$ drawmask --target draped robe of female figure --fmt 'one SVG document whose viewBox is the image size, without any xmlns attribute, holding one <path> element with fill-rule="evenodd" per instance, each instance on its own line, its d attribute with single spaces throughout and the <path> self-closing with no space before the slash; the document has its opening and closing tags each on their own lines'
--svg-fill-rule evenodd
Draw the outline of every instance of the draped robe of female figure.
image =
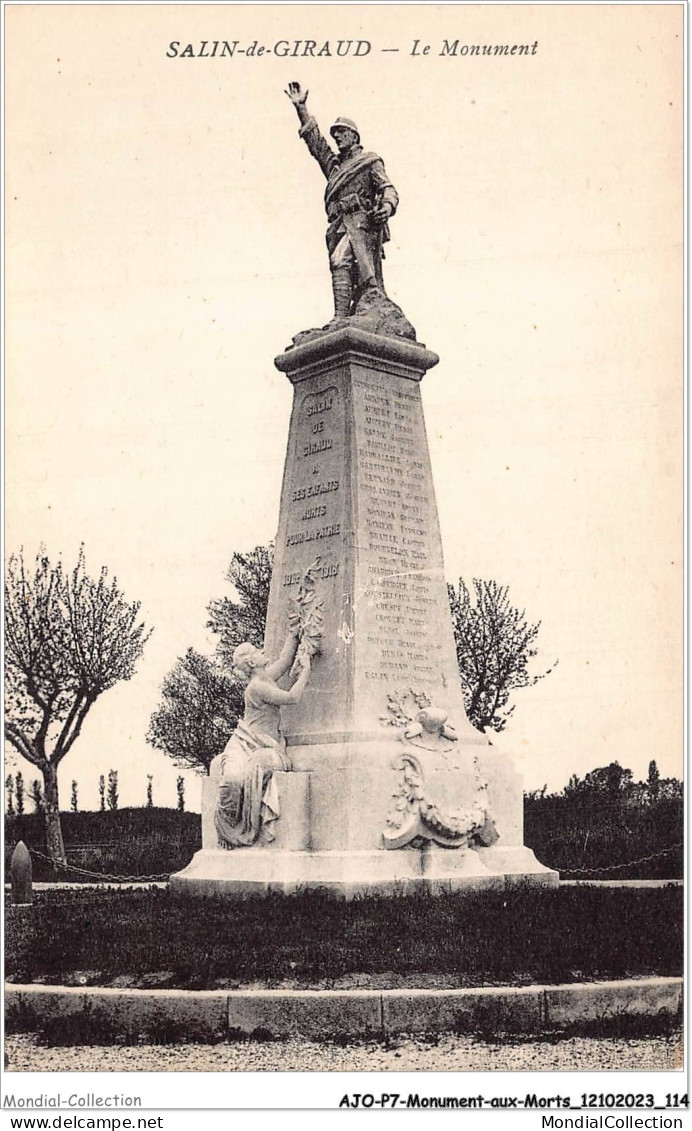
<svg viewBox="0 0 692 1131">
<path fill-rule="evenodd" d="M 245 692 L 245 713 L 219 759 L 220 776 L 215 815 L 215 824 L 221 848 L 246 847 L 255 843 L 270 843 L 274 838 L 271 825 L 280 816 L 280 804 L 273 772 L 291 770 L 291 765 L 280 729 L 280 708 L 262 698 L 261 682 L 251 679 Z"/>
</svg>

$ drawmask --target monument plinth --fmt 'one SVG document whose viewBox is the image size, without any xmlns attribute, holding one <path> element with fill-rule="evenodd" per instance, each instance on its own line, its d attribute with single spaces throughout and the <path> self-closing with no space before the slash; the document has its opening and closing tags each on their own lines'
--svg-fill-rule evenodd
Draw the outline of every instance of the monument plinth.
<svg viewBox="0 0 692 1131">
<path fill-rule="evenodd" d="M 173 888 L 234 894 L 275 889 L 287 892 L 325 886 L 346 896 L 368 891 L 500 887 L 511 882 L 556 884 L 558 874 L 540 865 L 522 840 L 522 786 L 511 765 L 467 719 L 459 678 L 420 389 L 423 375 L 439 361 L 435 354 L 413 341 L 373 334 L 350 324 L 319 335 L 286 351 L 274 362 L 293 384 L 294 394 L 268 612 L 264 653 L 277 656 L 291 624 L 320 642 L 301 701 L 281 708 L 281 725 L 291 770 L 272 775 L 280 815 L 272 818 L 271 839 L 231 850 L 219 848 L 213 818 L 219 768 L 206 783 L 203 850 L 170 882 Z"/>
</svg>

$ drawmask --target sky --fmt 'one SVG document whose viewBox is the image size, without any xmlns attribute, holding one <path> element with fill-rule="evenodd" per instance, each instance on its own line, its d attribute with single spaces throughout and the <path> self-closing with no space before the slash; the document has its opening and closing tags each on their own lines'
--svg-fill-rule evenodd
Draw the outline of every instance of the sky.
<svg viewBox="0 0 692 1131">
<path fill-rule="evenodd" d="M 535 671 L 559 664 L 544 681 L 515 695 L 516 713 L 498 742 L 513 754 L 527 788 L 560 789 L 570 777 L 616 760 L 643 778 L 653 757 L 665 777 L 682 771 L 682 6 L 509 6 L 86 5 L 6 8 L 6 551 L 33 554 L 40 543 L 70 565 L 82 541 L 93 573 L 105 563 L 154 630 L 135 676 L 99 699 L 59 774 L 63 805 L 76 778 L 81 808 L 96 807 L 99 775 L 118 769 L 121 805 L 145 804 L 147 774 L 153 774 L 155 804 L 175 805 L 176 766 L 144 741 L 164 676 L 189 646 L 214 650 L 205 625 L 208 600 L 231 591 L 223 577 L 232 555 L 274 538 L 291 402 L 291 385 L 272 363 L 297 331 L 326 322 L 331 314 L 321 174 L 297 136 L 297 118 L 283 90 L 291 79 L 310 89 L 309 106 L 325 130 L 338 114 L 356 119 L 366 148 L 380 153 L 401 197 L 384 266 L 387 290 L 441 361 L 423 380 L 423 397 L 448 579 L 495 578 L 541 627 Z M 204 40 L 266 46 L 265 54 L 199 57 Z M 459 53 L 463 45 L 528 44 L 530 53 L 487 57 Z M 189 774 L 186 804 L 199 808 L 200 779 Z M 332 53 L 302 58 L 306 40 Z M 350 55 L 335 57 L 338 40 L 353 42 Z"/>
</svg>

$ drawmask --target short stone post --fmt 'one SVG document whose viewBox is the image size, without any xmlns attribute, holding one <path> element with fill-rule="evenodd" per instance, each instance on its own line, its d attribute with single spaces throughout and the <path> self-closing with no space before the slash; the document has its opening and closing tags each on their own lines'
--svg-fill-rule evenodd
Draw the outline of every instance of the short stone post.
<svg viewBox="0 0 692 1131">
<path fill-rule="evenodd" d="M 16 846 L 12 855 L 10 866 L 11 890 L 11 901 L 13 905 L 31 905 L 33 901 L 32 880 L 32 865 L 30 853 L 23 841 L 19 841 Z"/>
<path fill-rule="evenodd" d="M 30 966 L 30 957 L 33 949 L 35 934 L 35 909 L 33 905 L 32 876 L 32 866 L 30 854 L 24 842 L 20 841 L 15 847 L 10 863 L 11 897 L 10 905 L 7 910 L 5 939 L 6 949 L 6 973 L 15 979 L 26 979 Z"/>
</svg>

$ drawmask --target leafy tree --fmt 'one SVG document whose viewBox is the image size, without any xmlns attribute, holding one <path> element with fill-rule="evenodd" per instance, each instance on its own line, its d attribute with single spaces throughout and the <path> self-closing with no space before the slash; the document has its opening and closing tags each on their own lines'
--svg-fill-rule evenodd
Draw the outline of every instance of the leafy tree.
<svg viewBox="0 0 692 1131">
<path fill-rule="evenodd" d="M 161 704 L 151 717 L 147 739 L 152 746 L 165 752 L 180 766 L 207 770 L 213 758 L 222 751 L 243 712 L 242 693 L 230 675 L 222 671 L 218 663 L 189 648 L 184 657 L 178 660 L 163 682 Z"/>
<path fill-rule="evenodd" d="M 652 796 L 648 780 L 635 782 L 631 771 L 615 761 L 591 771 L 581 778 L 574 773 L 562 791 L 544 795 L 537 791 L 524 794 L 525 840 L 542 862 L 572 876 L 597 868 L 600 878 L 669 878 L 682 875 L 683 859 L 684 808 L 682 783 L 676 779 L 662 779 L 657 796 Z M 649 765 L 649 776 L 656 779 Z"/>
<path fill-rule="evenodd" d="M 74 813 L 78 812 L 78 784 L 76 780 L 72 780 L 71 787 L 71 811 Z"/>
<path fill-rule="evenodd" d="M 684 784 L 681 780 L 673 778 L 664 778 L 660 780 L 659 788 L 658 799 L 677 799 L 682 800 L 684 796 Z"/>
<path fill-rule="evenodd" d="M 660 773 L 655 760 L 651 760 L 648 767 L 647 785 L 649 794 L 652 800 L 655 801 L 660 793 L 661 783 Z"/>
<path fill-rule="evenodd" d="M 178 776 L 176 781 L 177 799 L 177 805 L 178 811 L 184 812 L 185 808 L 185 778 L 181 775 Z"/>
<path fill-rule="evenodd" d="M 15 782 L 16 786 L 16 807 L 18 815 L 24 815 L 24 800 L 25 790 L 23 776 L 20 770 L 16 774 Z"/>
<path fill-rule="evenodd" d="M 267 546 L 258 546 L 246 554 L 234 553 L 226 578 L 234 588 L 240 599 L 236 601 L 227 596 L 211 601 L 208 607 L 209 619 L 206 625 L 218 636 L 217 655 L 222 664 L 231 668 L 233 651 L 241 643 L 248 641 L 261 648 L 263 642 L 274 556 L 274 546 L 272 542 Z"/>
<path fill-rule="evenodd" d="M 244 710 L 242 691 L 227 671 L 232 666 L 232 653 L 240 643 L 247 641 L 262 647 L 273 563 L 274 549 L 271 543 L 267 546 L 258 546 L 247 553 L 234 553 L 226 577 L 234 588 L 238 599 L 227 596 L 211 601 L 208 606 L 208 626 L 218 637 L 216 658 L 212 659 L 191 648 L 179 659 L 163 683 L 161 704 L 151 717 L 147 739 L 152 746 L 165 752 L 180 766 L 207 770 L 213 758 L 223 750 Z"/>
<path fill-rule="evenodd" d="M 45 815 L 45 808 L 44 799 L 40 783 L 38 779 L 32 779 L 30 789 L 30 796 L 36 813 Z"/>
<path fill-rule="evenodd" d="M 105 811 L 106 807 L 105 794 L 106 788 L 105 777 L 102 773 L 99 777 L 99 787 L 100 809 L 101 812 Z"/>
<path fill-rule="evenodd" d="M 107 802 L 109 810 L 117 810 L 119 802 L 118 783 L 118 774 L 117 770 L 111 769 L 108 774 Z"/>
<path fill-rule="evenodd" d="M 535 643 L 541 623 L 529 624 L 525 612 L 510 604 L 508 587 L 491 580 L 473 579 L 473 598 L 463 579 L 459 579 L 458 589 L 448 584 L 448 590 L 460 676 L 467 714 L 473 725 L 482 731 L 489 729 L 503 731 L 515 707 L 507 707 L 512 691 L 533 685 L 549 674 L 552 668 L 538 674 L 529 673 L 530 662 L 537 654 Z"/>
<path fill-rule="evenodd" d="M 683 782 L 675 778 L 661 778 L 655 760 L 649 763 L 647 780 L 634 782 L 632 771 L 620 766 L 619 762 L 615 761 L 606 766 L 596 768 L 581 778 L 575 774 L 571 775 L 567 784 L 562 791 L 548 795 L 548 799 L 574 801 L 586 806 L 600 804 L 635 807 L 653 807 L 659 802 L 683 800 Z"/>
<path fill-rule="evenodd" d="M 13 816 L 15 812 L 14 799 L 14 779 L 12 774 L 10 774 L 6 777 L 5 788 L 7 803 L 7 813 L 9 816 Z"/>
<path fill-rule="evenodd" d="M 607 766 L 598 768 L 588 773 L 584 779 L 582 786 L 582 792 L 590 794 L 592 797 L 607 800 L 617 800 L 621 798 L 630 790 L 633 783 L 633 775 L 631 770 L 621 767 L 618 762 L 614 761 Z"/>
<path fill-rule="evenodd" d="M 9 559 L 5 585 L 6 709 L 5 737 L 22 756 L 43 773 L 47 851 L 53 860 L 66 862 L 59 814 L 58 767 L 78 738 L 87 715 L 98 697 L 121 680 L 130 679 L 150 633 L 138 619 L 140 604 L 126 601 L 114 578 L 110 580 L 105 566 L 96 579 L 87 575 L 83 547 L 74 570 L 67 572 L 60 560 L 53 564 L 42 549 L 32 566 L 25 564 L 22 552 Z"/>
<path fill-rule="evenodd" d="M 153 775 L 149 774 L 147 776 L 147 786 L 146 803 L 146 807 L 153 807 Z"/>
</svg>

